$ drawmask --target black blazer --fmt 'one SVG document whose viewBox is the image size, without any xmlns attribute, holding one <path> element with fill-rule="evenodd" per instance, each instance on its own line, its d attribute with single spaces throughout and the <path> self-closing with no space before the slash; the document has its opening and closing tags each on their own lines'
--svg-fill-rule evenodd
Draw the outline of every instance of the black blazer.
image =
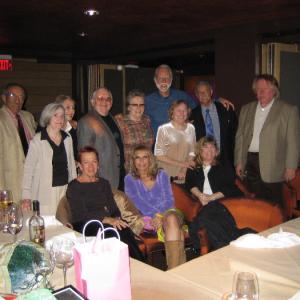
<svg viewBox="0 0 300 300">
<path fill-rule="evenodd" d="M 228 111 L 220 102 L 214 102 L 216 107 L 219 119 L 220 127 L 220 143 L 221 147 L 220 160 L 221 163 L 225 164 L 229 163 L 233 166 L 233 161 L 234 146 L 235 136 L 237 128 L 238 122 L 235 112 L 230 108 Z M 193 109 L 191 114 L 190 119 L 195 128 L 197 142 L 201 138 L 206 135 L 205 124 L 202 113 L 201 105 L 200 105 Z"/>
<path fill-rule="evenodd" d="M 225 197 L 236 197 L 244 195 L 240 191 L 235 184 L 235 178 L 234 169 L 231 167 L 226 167 L 219 164 L 216 165 L 212 166 L 208 173 L 208 179 L 213 193 L 219 192 L 223 193 Z M 205 178 L 202 166 L 192 169 L 188 169 L 186 174 L 185 187 L 189 193 L 193 187 L 197 187 L 203 193 L 203 187 Z"/>
</svg>

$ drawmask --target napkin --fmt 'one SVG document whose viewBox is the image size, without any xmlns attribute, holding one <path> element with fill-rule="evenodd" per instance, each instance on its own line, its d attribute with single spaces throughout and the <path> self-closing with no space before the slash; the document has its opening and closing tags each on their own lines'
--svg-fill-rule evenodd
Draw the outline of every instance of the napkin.
<svg viewBox="0 0 300 300">
<path fill-rule="evenodd" d="M 300 300 L 300 291 L 298 291 L 295 295 L 288 299 L 289 300 Z"/>
<path fill-rule="evenodd" d="M 230 244 L 237 247 L 246 248 L 257 248 L 255 249 L 264 248 L 285 248 L 300 245 L 300 237 L 293 233 L 285 232 L 280 228 L 278 233 L 273 233 L 266 237 L 261 236 L 257 234 L 247 234 L 240 237 L 236 240 L 231 242 Z"/>
</svg>

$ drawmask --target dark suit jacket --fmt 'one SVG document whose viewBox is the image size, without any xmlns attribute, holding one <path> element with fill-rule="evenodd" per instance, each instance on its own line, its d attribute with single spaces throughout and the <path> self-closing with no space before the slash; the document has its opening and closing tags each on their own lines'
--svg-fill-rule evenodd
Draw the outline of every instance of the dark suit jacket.
<svg viewBox="0 0 300 300">
<path fill-rule="evenodd" d="M 235 112 L 230 108 L 228 111 L 220 102 L 213 102 L 216 106 L 217 111 L 219 119 L 220 127 L 220 143 L 221 147 L 220 160 L 223 164 L 227 164 L 228 162 L 233 166 L 233 157 L 235 136 L 237 128 L 237 118 Z M 205 124 L 202 113 L 201 107 L 200 105 L 195 108 L 192 111 L 190 119 L 195 128 L 196 134 L 196 139 L 197 141 L 201 138 L 206 135 Z"/>
<path fill-rule="evenodd" d="M 228 167 L 223 166 L 220 164 L 212 166 L 208 173 L 208 177 L 209 183 L 213 193 L 219 192 L 223 193 L 225 197 L 231 197 L 242 196 L 242 192 L 236 187 L 235 182 L 235 176 L 233 168 L 228 166 Z M 187 170 L 185 185 L 185 187 L 189 193 L 193 187 L 197 187 L 203 193 L 203 187 L 205 178 L 202 166 L 200 166 L 192 170 L 190 169 Z"/>
</svg>

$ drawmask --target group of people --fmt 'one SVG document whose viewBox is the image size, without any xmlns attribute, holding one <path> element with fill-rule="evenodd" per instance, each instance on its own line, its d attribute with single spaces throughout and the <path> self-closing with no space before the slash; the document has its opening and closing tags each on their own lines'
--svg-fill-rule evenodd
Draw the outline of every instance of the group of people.
<svg viewBox="0 0 300 300">
<path fill-rule="evenodd" d="M 279 99 L 279 90 L 277 80 L 272 75 L 259 75 L 254 79 L 253 89 L 258 99 L 243 107 L 238 121 L 231 102 L 222 98 L 216 100 L 212 98 L 213 91 L 210 83 L 201 81 L 194 88 L 199 104 L 183 91 L 172 89 L 172 72 L 169 66 L 161 65 L 155 70 L 154 81 L 158 90 L 147 96 L 136 90 L 129 92 L 127 99 L 127 114 L 111 115 L 113 100 L 112 92 L 104 87 L 95 90 L 90 100 L 91 110 L 77 122 L 73 121 L 76 103 L 70 96 L 59 95 L 55 102 L 48 104 L 41 113 L 39 132 L 35 134 L 36 127 L 32 114 L 21 109 L 26 98 L 26 90 L 19 84 L 8 84 L 1 95 L 4 104 L 0 111 L 0 188 L 12 189 L 15 200 L 22 200 L 23 207 L 29 207 L 31 200 L 39 199 L 42 214 L 55 214 L 60 199 L 66 195 L 70 206 L 73 229 L 80 231 L 89 219 L 98 219 L 108 226 L 112 226 L 120 231 L 122 240 L 128 243 L 130 256 L 143 260 L 133 234 L 124 221 L 113 197 L 112 188 L 124 191 L 143 215 L 150 218 L 150 229 L 157 232 L 159 237 L 165 244 L 168 269 L 185 262 L 183 223 L 185 217 L 175 207 L 170 178 L 195 196 L 204 206 L 210 202 L 224 197 L 237 196 L 240 192 L 235 185 L 235 176 L 245 177 L 249 189 L 259 197 L 265 198 L 282 205 L 282 181 L 293 179 L 299 162 L 300 138 L 299 116 L 297 108 Z M 97 230 L 92 226 L 88 231 L 95 235 Z"/>
</svg>

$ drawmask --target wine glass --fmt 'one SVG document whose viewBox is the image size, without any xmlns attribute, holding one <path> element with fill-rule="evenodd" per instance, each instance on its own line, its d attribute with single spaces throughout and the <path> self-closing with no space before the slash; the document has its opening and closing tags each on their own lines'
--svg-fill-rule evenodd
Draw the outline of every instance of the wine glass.
<svg viewBox="0 0 300 300">
<path fill-rule="evenodd" d="M 232 295 L 234 300 L 258 300 L 259 298 L 258 283 L 257 277 L 255 273 L 247 272 L 236 272 L 234 277 L 233 286 L 233 291 Z"/>
<path fill-rule="evenodd" d="M 43 253 L 40 261 L 34 263 L 34 269 L 36 281 L 38 282 L 42 279 L 42 287 L 45 288 L 49 288 L 49 283 L 47 277 L 49 275 L 52 273 L 55 265 L 54 254 L 51 246 L 50 250 L 46 249 L 45 248 L 45 252 Z M 39 278 L 42 277 L 41 279 Z"/>
<path fill-rule="evenodd" d="M 16 242 L 17 238 L 17 234 L 22 230 L 23 224 L 23 218 L 22 209 L 20 205 L 15 204 L 11 204 L 8 210 L 7 215 L 8 220 L 7 225 L 8 232 L 13 235 L 13 242 Z"/>
<path fill-rule="evenodd" d="M 68 285 L 67 284 L 66 272 L 68 268 L 72 266 L 74 262 L 73 253 L 74 242 L 68 239 L 65 238 L 55 237 L 52 244 L 52 249 L 55 263 L 56 267 L 64 269 L 63 270 L 64 282 L 64 286 Z"/>
<path fill-rule="evenodd" d="M 8 215 L 7 217 L 9 207 L 13 202 L 12 192 L 9 190 L 3 189 L 5 190 L 0 190 L 0 207 L 4 214 L 4 218 L 5 222 L 3 230 L 4 234 L 8 232 Z"/>
</svg>

